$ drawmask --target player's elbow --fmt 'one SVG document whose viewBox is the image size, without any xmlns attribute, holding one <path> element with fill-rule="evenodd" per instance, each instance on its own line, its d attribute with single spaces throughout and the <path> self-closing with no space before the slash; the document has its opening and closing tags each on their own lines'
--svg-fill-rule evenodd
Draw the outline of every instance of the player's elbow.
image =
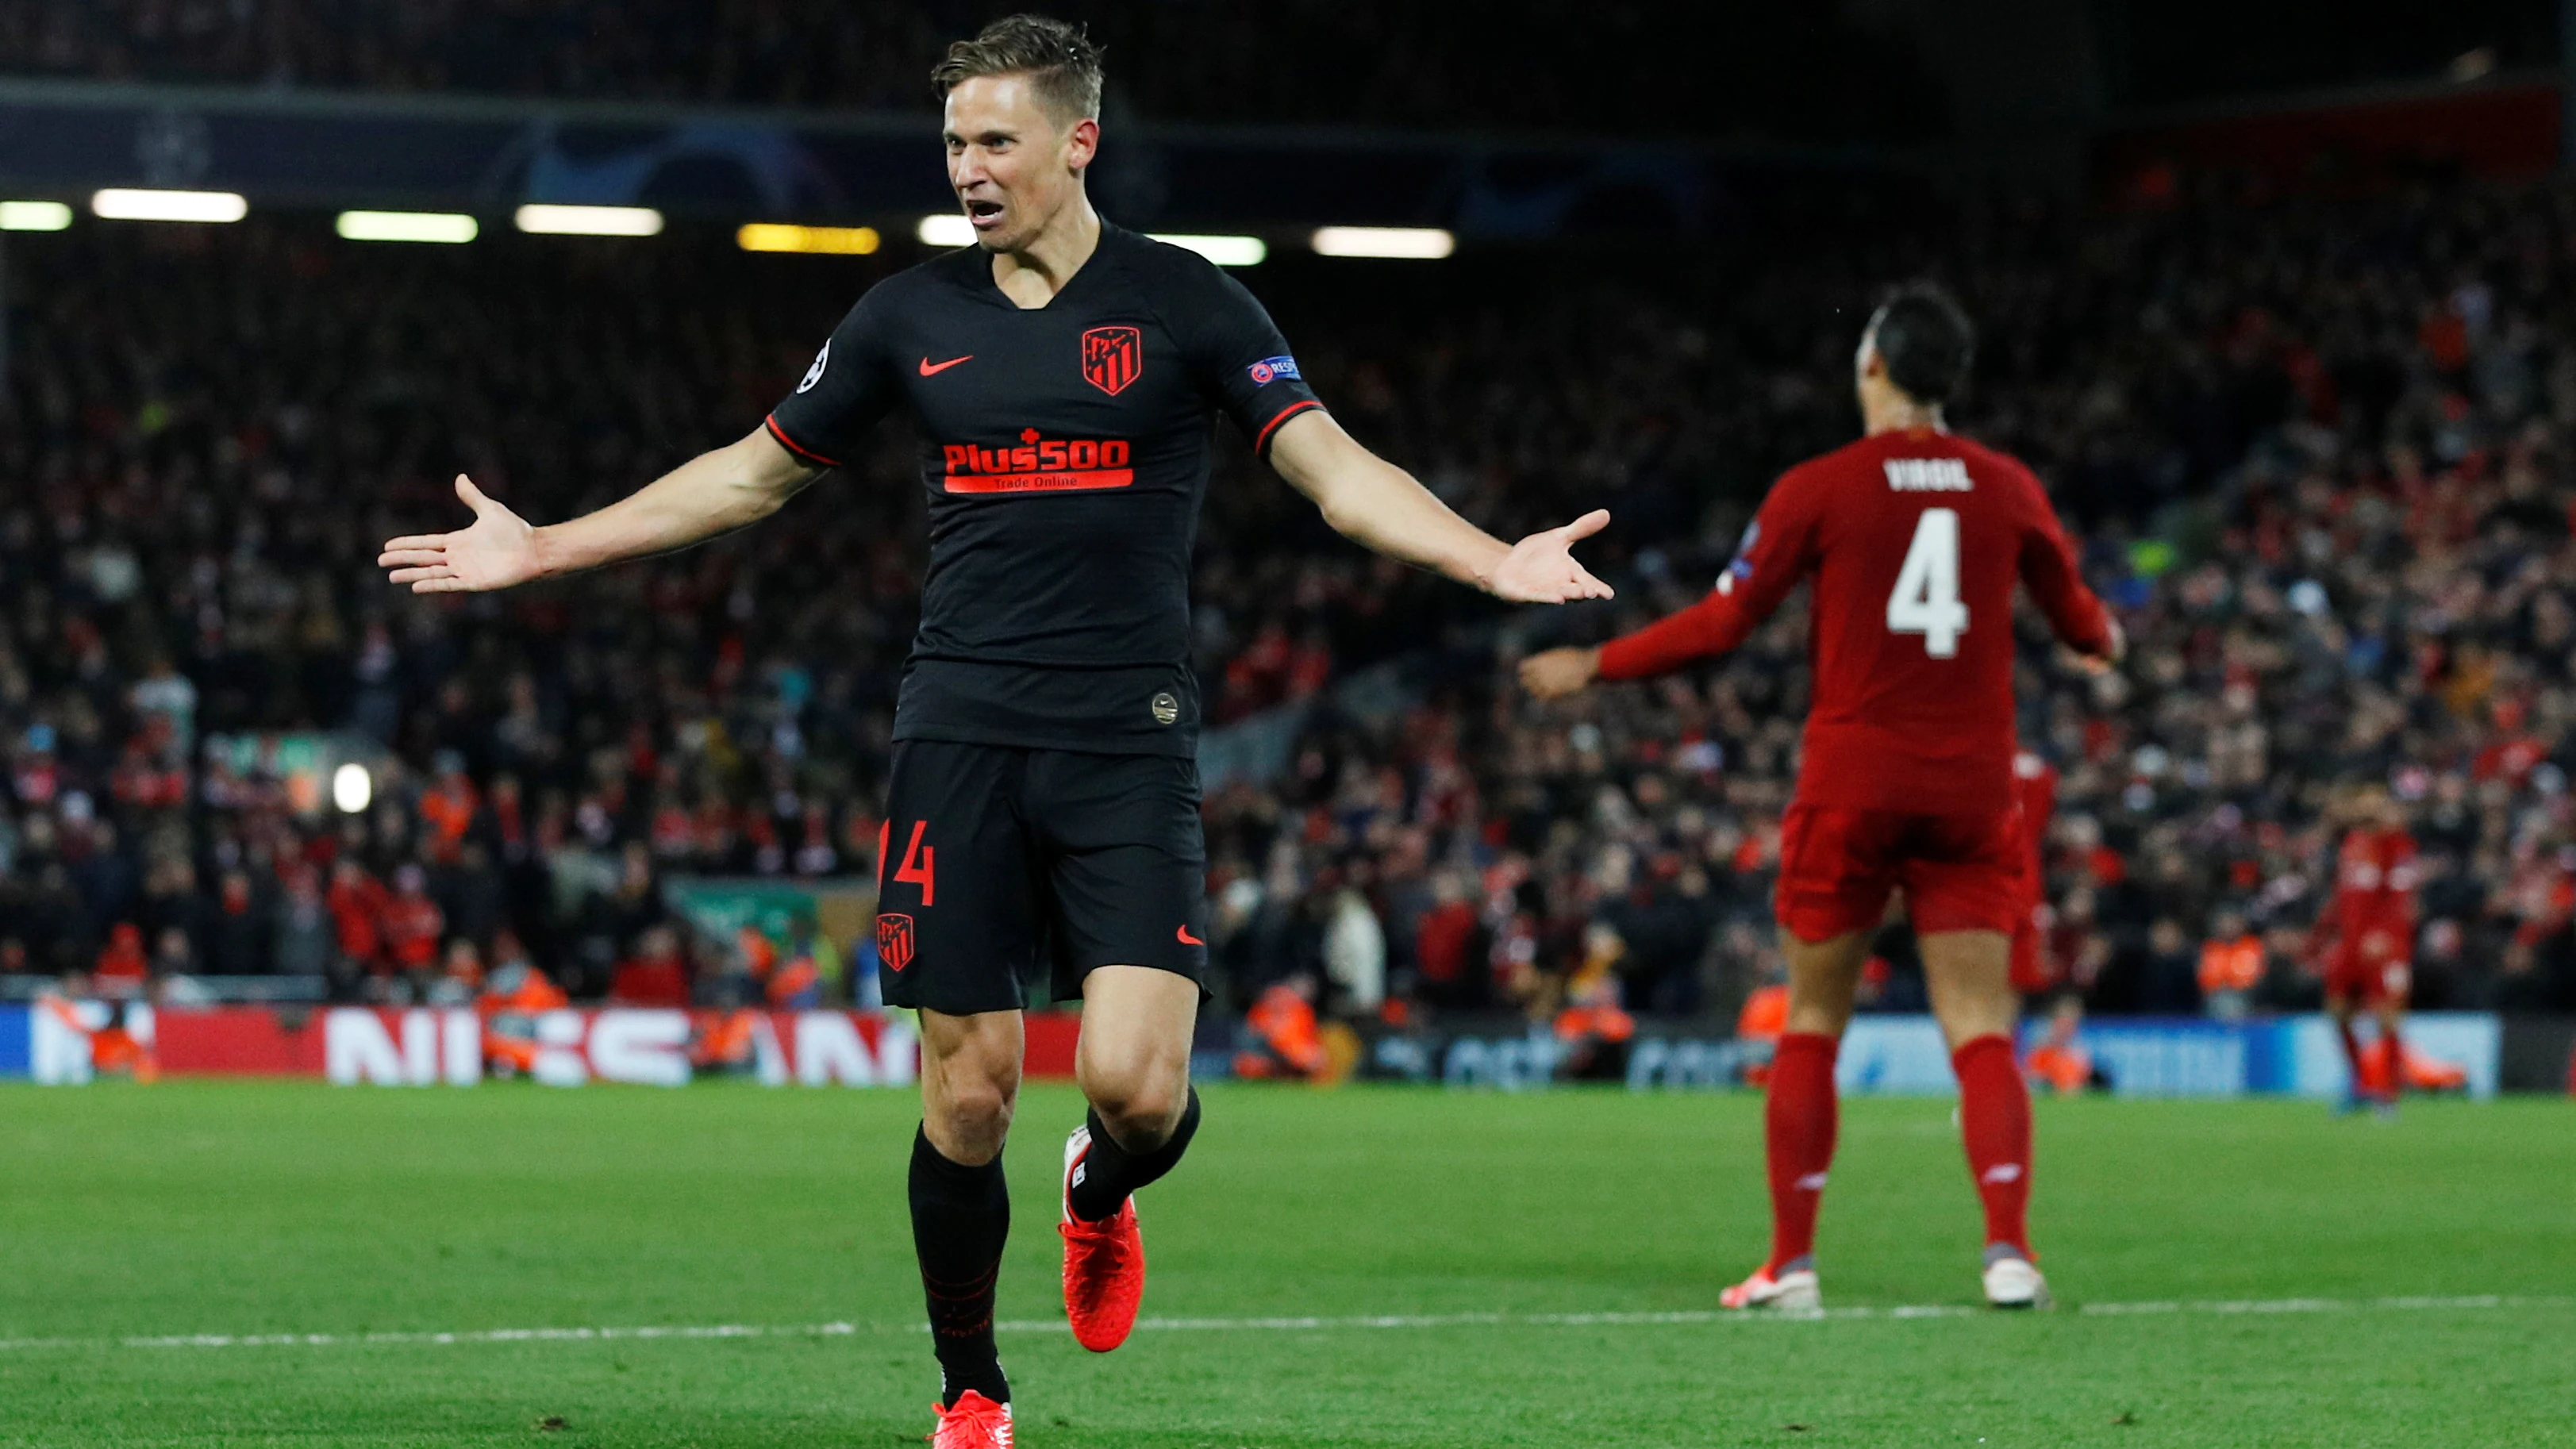
<svg viewBox="0 0 2576 1449">
<path fill-rule="evenodd" d="M 1326 524 L 1338 535 L 1365 543 L 1370 533 L 1367 511 L 1355 505 L 1343 495 L 1335 494 L 1327 496 L 1318 496 L 1315 500 L 1320 514 Z"/>
<path fill-rule="evenodd" d="M 728 526 L 737 527 L 756 522 L 777 512 L 816 475 L 812 469 L 783 467 L 760 460 L 739 461 L 728 471 L 721 509 Z"/>
</svg>

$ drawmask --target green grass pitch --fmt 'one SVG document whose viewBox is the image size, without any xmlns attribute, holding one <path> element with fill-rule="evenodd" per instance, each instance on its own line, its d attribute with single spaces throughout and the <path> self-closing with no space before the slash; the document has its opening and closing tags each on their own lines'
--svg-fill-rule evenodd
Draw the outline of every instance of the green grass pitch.
<svg viewBox="0 0 2576 1449">
<path fill-rule="evenodd" d="M 1056 1087 L 1030 1090 L 1010 1160 L 1019 1218 L 1003 1289 L 1004 1351 L 1030 1449 L 1289 1449 L 1293 1446 L 2079 1445 L 2576 1445 L 2576 1103 L 2412 1104 L 2396 1124 L 2334 1120 L 2308 1103 L 2042 1103 L 2035 1228 L 2061 1307 L 2043 1316 L 1888 1311 L 1976 1301 L 1977 1218 L 1945 1101 L 1852 1100 L 1819 1243 L 1829 1308 L 1879 1310 L 1809 1322 L 1710 1320 L 1718 1289 L 1756 1263 L 1765 1235 L 1756 1097 L 1569 1092 L 1511 1097 L 1418 1091 L 1215 1089 L 1190 1163 L 1143 1199 L 1155 1319 L 1115 1356 L 1086 1356 L 1056 1323 L 1052 1177 L 1076 1099 Z M 921 1442 L 935 1385 L 908 1247 L 901 1180 L 915 1109 L 904 1093 L 620 1089 L 336 1090 L 315 1083 L 0 1089 L 0 1445 L 737 1446 L 884 1449 Z M 423 1340 L 442 1330 L 723 1325 L 776 1329 L 756 1336 Z M 135 1338 L 328 1334 L 328 1342 L 180 1346 Z"/>
</svg>

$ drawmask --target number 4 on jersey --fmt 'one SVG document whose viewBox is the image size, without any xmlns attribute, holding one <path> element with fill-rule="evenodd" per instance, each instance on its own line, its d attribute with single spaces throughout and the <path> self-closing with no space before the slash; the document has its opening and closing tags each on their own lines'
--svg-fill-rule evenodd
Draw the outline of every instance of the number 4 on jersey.
<svg viewBox="0 0 2576 1449">
<path fill-rule="evenodd" d="M 1892 633 L 1922 635 L 1927 656 L 1941 660 L 1957 656 L 1958 637 L 1968 629 L 1969 611 L 1959 596 L 1959 527 L 1957 511 L 1947 508 L 1924 509 L 1886 607 L 1886 625 Z"/>
</svg>

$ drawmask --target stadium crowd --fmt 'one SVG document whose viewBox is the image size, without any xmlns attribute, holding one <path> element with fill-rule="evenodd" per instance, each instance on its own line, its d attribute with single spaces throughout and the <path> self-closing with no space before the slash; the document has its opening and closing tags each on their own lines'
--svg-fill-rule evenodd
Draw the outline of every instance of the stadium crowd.
<svg viewBox="0 0 2576 1449">
<path fill-rule="evenodd" d="M 1923 272 L 1955 283 L 1989 339 L 1960 425 L 2029 459 L 2050 483 L 2134 642 L 2129 667 L 2096 683 L 2025 651 L 2025 740 L 2064 771 L 2049 858 L 2050 950 L 2101 1011 L 2197 1011 L 2206 948 L 2251 946 L 2258 1006 L 2314 1001 L 2301 941 L 2326 883 L 2333 792 L 2361 779 L 2392 784 L 2426 850 L 2418 1003 L 2575 1006 L 2576 545 L 2571 545 L 2576 192 L 2429 183 L 2357 199 L 2200 198 L 2097 212 L 2008 198 L 1933 209 L 1902 189 L 1779 197 L 1722 269 L 1762 284 L 1636 282 L 1579 255 L 1376 270 L 1283 258 L 1253 277 L 1336 413 L 1475 519 L 1508 536 L 1600 503 L 1617 518 L 1589 553 L 1623 589 L 1617 603 L 1522 616 L 1358 554 L 1227 440 L 1199 546 L 1198 662 L 1214 723 L 1242 731 L 1297 719 L 1284 769 L 1216 784 L 1207 811 L 1222 984 L 1238 1006 L 1282 982 L 1352 1017 L 1446 1009 L 1726 1011 L 1775 966 L 1766 897 L 1803 695 L 1803 621 L 1795 604 L 1727 663 L 1542 709 L 1507 686 L 1519 650 L 1624 628 L 1703 590 L 1772 472 L 1850 436 L 1849 352 L 1875 284 Z M 776 524 L 691 553 L 509 596 L 427 601 L 389 591 L 371 564 L 379 539 L 450 519 L 456 470 L 540 520 L 594 505 L 758 421 L 879 261 L 746 258 L 684 234 L 642 244 L 502 239 L 435 255 L 351 247 L 293 220 L 195 232 L 94 226 L 11 243 L 13 318 L 0 426 L 0 971 L 142 983 L 204 975 L 323 975 L 346 997 L 454 996 L 504 967 L 532 967 L 578 999 L 677 1000 L 745 975 L 742 941 L 697 938 L 668 915 L 659 886 L 673 872 L 819 878 L 873 870 L 890 713 L 918 581 L 920 507 L 902 429 Z M 346 730 L 383 748 L 366 810 L 312 809 L 234 742 L 294 730 Z M 1895 941 L 1874 1004 L 1920 1004 Z"/>
<path fill-rule="evenodd" d="M 1750 129 L 1822 140 L 1921 134 L 1942 112 L 1916 51 L 1902 32 L 1829 6 L 1733 18 L 1729 46 L 1716 50 L 1663 43 L 1697 17 L 1693 6 L 1669 0 L 1584 9 L 1577 24 L 1562 0 L 1509 0 L 1479 8 L 1476 25 L 1458 25 L 1455 8 L 1416 0 L 1350 6 L 1322 0 L 1278 0 L 1256 28 L 1230 7 L 1100 0 L 1054 9 L 1085 24 L 1111 57 L 1111 119 L 1568 131 L 1653 129 L 1660 134 L 1721 135 Z M 817 0 L 0 0 L 0 75 L 409 93 L 457 92 L 555 98 L 930 112 L 936 104 L 926 77 L 948 42 L 1022 6 L 987 0 L 872 6 Z M 1187 65 L 1128 65 L 1129 57 L 1187 56 Z"/>
</svg>

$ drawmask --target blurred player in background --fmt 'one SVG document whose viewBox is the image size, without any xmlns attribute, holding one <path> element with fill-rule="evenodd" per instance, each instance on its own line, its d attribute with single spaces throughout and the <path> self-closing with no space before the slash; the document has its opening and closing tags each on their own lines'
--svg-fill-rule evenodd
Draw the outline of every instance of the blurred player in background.
<svg viewBox="0 0 2576 1449">
<path fill-rule="evenodd" d="M 1010 1391 L 995 1350 L 992 1307 L 1010 1220 L 1001 1155 L 1020 1086 L 1025 976 L 1051 966 L 1056 996 L 1085 1000 L 1075 1074 L 1092 1107 L 1065 1147 L 1059 1222 L 1067 1312 L 1078 1342 L 1105 1353 L 1130 1334 L 1146 1277 L 1132 1194 L 1176 1167 L 1201 1117 L 1187 1074 L 1208 951 L 1187 582 L 1215 411 L 1354 542 L 1512 601 L 1541 603 L 1610 595 L 1569 553 L 1606 512 L 1507 546 L 1460 518 L 1410 476 L 1360 447 L 1322 408 L 1261 304 L 1206 259 L 1103 221 L 1083 184 L 1099 141 L 1100 54 L 1079 29 L 1016 15 L 953 47 L 935 72 L 952 188 L 979 244 L 934 259 L 869 289 L 763 427 L 591 515 L 537 530 L 459 478 L 476 523 L 461 533 L 393 539 L 379 561 L 418 593 L 491 589 L 672 550 L 757 521 L 858 450 L 881 417 L 900 408 L 916 421 L 932 545 L 920 625 L 898 700 L 879 880 L 878 944 L 889 1004 L 919 1009 L 925 1115 L 913 1145 L 909 1187 L 915 1242 L 942 1380 L 936 1449 L 1010 1449 Z"/>
<path fill-rule="evenodd" d="M 2046 839 L 2053 816 L 2059 773 L 2053 763 L 2025 748 L 2015 753 L 2012 788 L 2020 822 L 2023 857 L 2022 908 L 2012 935 L 2010 979 L 2028 1014 L 2046 1019 L 2046 1028 L 2023 1062 L 2026 1079 L 2063 1095 L 2082 1090 L 2092 1083 L 2092 1061 L 2075 1039 L 2083 1021 L 2084 997 L 2049 939 L 2056 916 L 2046 897 Z"/>
<path fill-rule="evenodd" d="M 2051 959 L 2046 938 L 2050 918 L 2045 893 L 2045 840 L 2053 814 L 2059 775 L 2053 764 L 2027 749 L 2016 751 L 2013 768 L 2013 795 L 2020 826 L 2023 876 L 2023 905 L 2012 936 L 2011 979 L 2014 990 L 2027 998 L 2052 995 L 2063 981 L 2063 969 Z"/>
<path fill-rule="evenodd" d="M 1790 970 L 1790 1011 L 1769 1082 L 1765 1128 L 1775 1232 L 1769 1260 L 1722 1299 L 1727 1306 L 1812 1309 L 1821 1303 L 1812 1237 L 1837 1133 L 1834 1062 L 1873 935 L 1899 888 L 1917 933 L 1933 1007 L 1954 1055 L 1969 1164 L 1986 1211 L 1985 1297 L 1997 1307 L 2044 1307 L 2048 1294 L 2027 1240 L 2031 1134 L 2028 1090 L 2015 1065 L 2012 939 L 2031 917 L 2027 838 L 2015 792 L 2013 589 L 2025 583 L 2061 640 L 2094 668 L 2108 668 L 2124 647 L 2115 621 L 2079 579 L 2076 558 L 2036 478 L 2017 461 L 1948 432 L 1942 408 L 1966 380 L 1974 345 L 1969 319 L 1943 290 L 1917 285 L 1897 291 L 1871 318 L 1855 360 L 1864 439 L 1785 473 L 1765 499 L 1733 562 L 1704 601 L 1602 647 L 1554 649 L 1523 661 L 1522 682 L 1541 699 L 1572 694 L 1594 681 L 1652 677 L 1739 646 L 1801 580 L 1814 578 L 1809 653 L 1813 682 L 1796 795 L 1784 820 L 1776 908 Z"/>
<path fill-rule="evenodd" d="M 2319 920 L 2313 943 L 2322 962 L 2326 1009 L 2335 1026 L 2351 1074 L 2343 1109 L 2349 1111 L 2367 1104 L 2381 1114 L 2393 1113 L 2405 1074 L 2401 1027 L 2411 988 L 2412 955 L 2416 929 L 2417 845 L 2407 830 L 2403 809 L 2384 785 L 2359 786 L 2345 800 L 2342 815 L 2350 825 L 2337 850 L 2334 894 Z M 2355 1016 L 2366 1009 L 2377 1021 L 2376 1063 L 2366 1055 L 2354 1028 Z"/>
</svg>

